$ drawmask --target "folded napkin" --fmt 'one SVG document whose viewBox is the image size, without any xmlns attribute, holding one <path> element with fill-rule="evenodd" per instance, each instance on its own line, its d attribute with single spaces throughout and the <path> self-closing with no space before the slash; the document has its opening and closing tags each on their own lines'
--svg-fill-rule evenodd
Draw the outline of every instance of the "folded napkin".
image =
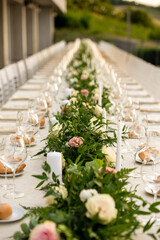
<svg viewBox="0 0 160 240">
<path fill-rule="evenodd" d="M 9 106 L 5 105 L 7 106 L 2 106 L 2 110 L 7 110 L 7 111 L 11 110 L 16 111 L 21 111 L 28 110 L 28 107 L 26 106 L 16 106 L 18 105 Z"/>
<path fill-rule="evenodd" d="M 152 105 L 156 104 L 159 104 L 160 102 L 156 101 L 150 101 L 146 100 L 148 101 L 140 101 L 139 104 L 144 105 L 154 104 Z M 133 100 L 133 102 L 134 102 L 134 101 Z"/>
<path fill-rule="evenodd" d="M 6 114 L 8 115 L 1 115 L 0 113 L 0 120 L 12 121 L 16 121 L 17 120 L 17 116 L 12 114 L 10 115 Z"/>
<path fill-rule="evenodd" d="M 156 113 L 160 113 L 160 109 L 140 109 L 141 112 Z"/>
<path fill-rule="evenodd" d="M 42 89 L 40 87 L 36 88 L 37 87 L 31 88 L 33 87 L 21 87 L 20 90 L 27 91 L 40 91 Z"/>
<path fill-rule="evenodd" d="M 147 122 L 150 123 L 160 124 L 160 119 L 158 120 L 154 120 L 148 119 Z"/>
<path fill-rule="evenodd" d="M 137 98 L 141 97 L 142 98 L 147 98 L 151 96 L 148 94 L 142 95 L 144 94 L 132 94 L 128 93 L 129 96 L 132 97 Z"/>
<path fill-rule="evenodd" d="M 28 81 L 27 80 L 27 84 L 30 84 L 33 85 L 31 84 L 36 85 L 42 85 L 46 82 L 42 80 L 38 80 L 32 79 Z"/>
<path fill-rule="evenodd" d="M 126 83 L 128 85 L 138 85 L 138 83 L 136 82 L 123 82 Z"/>
<path fill-rule="evenodd" d="M 39 93 L 40 92 L 31 90 L 29 91 L 31 92 L 27 91 L 19 90 L 12 96 L 12 100 L 20 100 L 18 99 L 22 100 L 21 99 L 27 100 L 29 99 L 33 99 L 37 97 L 38 97 Z"/>
<path fill-rule="evenodd" d="M 0 126 L 0 134 L 5 134 L 16 133 L 16 127 L 14 126 Z"/>
</svg>

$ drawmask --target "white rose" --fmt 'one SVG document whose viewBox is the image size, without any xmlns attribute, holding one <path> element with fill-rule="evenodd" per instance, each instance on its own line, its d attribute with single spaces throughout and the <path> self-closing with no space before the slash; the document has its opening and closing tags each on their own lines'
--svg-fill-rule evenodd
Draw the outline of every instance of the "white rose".
<svg viewBox="0 0 160 240">
<path fill-rule="evenodd" d="M 94 127 L 98 128 L 94 130 L 97 132 L 103 132 L 103 127 L 99 128 L 97 127 L 99 126 L 95 126 L 94 122 L 98 119 L 96 117 L 92 117 L 94 118 L 91 118 L 90 123 L 91 123 L 91 127 L 96 128 Z"/>
<path fill-rule="evenodd" d="M 96 105 L 93 110 L 93 113 L 98 117 L 102 114 L 103 110 L 100 106 Z"/>
<path fill-rule="evenodd" d="M 95 94 L 99 94 L 99 88 L 97 88 L 94 90 Z"/>
<path fill-rule="evenodd" d="M 62 126 L 60 125 L 55 125 L 52 129 L 52 134 L 56 136 L 56 134 L 57 136 L 59 132 L 62 128 Z"/>
<path fill-rule="evenodd" d="M 87 203 L 85 205 L 87 209 L 87 211 L 86 216 L 89 218 L 93 218 L 97 213 L 98 215 L 98 217 L 102 225 L 103 224 L 107 224 L 113 220 L 113 219 L 117 217 L 117 212 L 118 212 L 116 208 L 115 207 L 115 202 L 113 198 L 110 195 L 106 194 L 98 194 L 88 199 Z"/>
<path fill-rule="evenodd" d="M 95 84 L 94 80 L 92 80 L 89 85 L 92 86 L 96 85 Z"/>
<path fill-rule="evenodd" d="M 57 123 L 59 124 L 58 120 L 54 117 L 51 117 L 50 119 L 51 125 L 52 123 L 52 127 L 55 123 Z"/>
<path fill-rule="evenodd" d="M 61 194 L 63 199 L 66 199 L 68 195 L 68 192 L 65 186 L 63 185 L 65 184 L 60 184 L 59 186 L 55 186 L 53 187 L 54 191 Z M 53 204 L 57 204 L 57 201 L 53 195 L 49 195 L 51 196 L 47 196 L 46 199 L 46 204 L 49 205 Z"/>
<path fill-rule="evenodd" d="M 46 200 L 46 204 L 48 205 L 57 204 L 57 201 L 56 201 L 54 196 L 52 195 L 48 195 L 50 196 L 47 196 L 45 200 Z"/>
<path fill-rule="evenodd" d="M 78 100 L 74 97 L 73 97 L 70 99 L 70 103 L 71 101 L 74 105 L 77 101 Z"/>
<path fill-rule="evenodd" d="M 105 154 L 106 154 L 106 160 L 110 162 L 116 162 L 116 155 L 113 149 L 111 148 L 113 147 L 109 147 L 103 146 L 102 149 L 102 153 Z"/>
<path fill-rule="evenodd" d="M 65 184 L 60 184 L 59 188 L 58 186 L 57 188 L 57 192 L 58 190 L 61 194 L 63 199 L 66 199 L 68 195 L 68 192 L 65 186 L 63 185 Z"/>
<path fill-rule="evenodd" d="M 65 105 L 70 106 L 70 101 L 68 100 L 63 100 L 62 103 L 62 105 Z"/>
<path fill-rule="evenodd" d="M 96 191 L 98 190 L 92 189 L 85 190 L 85 189 L 81 191 L 79 197 L 80 195 L 80 200 L 83 202 L 87 201 L 89 198 L 99 193 Z"/>
<path fill-rule="evenodd" d="M 71 84 L 75 82 L 74 78 L 71 78 L 70 81 Z"/>
<path fill-rule="evenodd" d="M 99 94 L 95 94 L 92 98 L 93 100 L 97 101 L 99 98 Z"/>
<path fill-rule="evenodd" d="M 76 97 L 78 93 L 78 91 L 74 90 L 72 94 L 73 97 Z"/>
</svg>

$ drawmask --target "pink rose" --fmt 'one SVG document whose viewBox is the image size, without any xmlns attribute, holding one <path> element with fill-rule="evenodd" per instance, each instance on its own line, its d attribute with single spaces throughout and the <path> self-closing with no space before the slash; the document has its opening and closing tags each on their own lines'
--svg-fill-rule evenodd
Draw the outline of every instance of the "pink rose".
<svg viewBox="0 0 160 240">
<path fill-rule="evenodd" d="M 75 137 L 74 137 L 69 140 L 69 144 L 70 146 L 78 148 L 80 144 L 81 146 L 83 143 L 82 139 L 83 141 L 83 138 Z"/>
<path fill-rule="evenodd" d="M 104 175 L 109 173 L 113 173 L 114 174 L 118 172 L 114 169 L 110 167 L 106 167 Z M 102 166 L 99 170 L 100 173 L 102 170 Z"/>
<path fill-rule="evenodd" d="M 81 91 L 81 95 L 87 97 L 89 95 L 89 91 L 86 89 L 82 89 Z"/>
<path fill-rule="evenodd" d="M 56 224 L 53 222 L 49 221 L 45 221 L 44 223 L 38 225 L 32 230 L 30 235 L 29 240 L 60 240 L 60 236 L 58 234 L 56 230 Z"/>
<path fill-rule="evenodd" d="M 86 80 L 88 77 L 88 75 L 84 74 L 81 75 L 81 80 Z"/>
</svg>

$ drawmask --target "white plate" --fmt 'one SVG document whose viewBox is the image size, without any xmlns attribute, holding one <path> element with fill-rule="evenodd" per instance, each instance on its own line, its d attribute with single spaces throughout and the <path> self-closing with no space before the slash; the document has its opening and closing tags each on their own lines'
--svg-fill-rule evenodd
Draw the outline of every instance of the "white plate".
<svg viewBox="0 0 160 240">
<path fill-rule="evenodd" d="M 35 141 L 31 143 L 30 146 L 31 147 L 35 146 L 37 143 L 36 141 Z M 26 143 L 26 147 L 29 147 L 28 143 L 27 145 Z"/>
<path fill-rule="evenodd" d="M 20 171 L 22 172 L 15 173 L 15 176 L 19 176 L 23 174 L 24 172 L 24 170 Z M 9 173 L 8 175 L 7 173 L 7 177 L 13 177 L 13 173 Z M 0 177 L 5 177 L 5 174 L 0 173 Z"/>
<path fill-rule="evenodd" d="M 152 195 L 154 195 L 153 191 L 147 186 L 146 185 L 145 190 L 146 192 Z M 157 194 L 158 197 L 160 197 L 160 194 Z"/>
<path fill-rule="evenodd" d="M 136 155 L 136 162 L 143 164 L 141 163 L 143 162 L 138 155 L 139 151 Z M 146 165 L 152 165 L 154 163 L 151 161 L 149 162 L 147 162 Z"/>
<path fill-rule="evenodd" d="M 40 129 L 43 129 L 47 126 L 43 125 L 45 126 L 40 126 Z"/>
<path fill-rule="evenodd" d="M 9 219 L 5 220 L 0 220 L 0 223 L 8 223 L 20 220 L 21 219 L 22 219 L 26 212 L 27 211 L 23 208 L 19 206 L 12 206 L 12 215 Z"/>
</svg>

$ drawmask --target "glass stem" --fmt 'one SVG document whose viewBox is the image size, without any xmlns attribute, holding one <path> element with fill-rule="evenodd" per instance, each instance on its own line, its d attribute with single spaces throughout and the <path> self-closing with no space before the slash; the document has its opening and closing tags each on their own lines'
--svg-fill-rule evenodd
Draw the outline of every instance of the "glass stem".
<svg viewBox="0 0 160 240">
<path fill-rule="evenodd" d="M 134 152 L 134 168 L 137 168 L 136 167 L 136 153 L 138 152 Z M 133 170 L 135 171 L 137 169 Z"/>
<path fill-rule="evenodd" d="M 7 190 L 7 166 L 5 164 L 5 187 Z"/>
<path fill-rule="evenodd" d="M 157 201 L 157 193 L 158 192 L 154 193 L 154 203 L 158 202 Z M 156 217 L 156 213 L 153 213 L 153 219 L 156 220 L 157 218 Z"/>
<path fill-rule="evenodd" d="M 15 168 L 13 171 L 13 198 L 15 198 L 15 187 L 16 189 L 15 182 Z"/>
<path fill-rule="evenodd" d="M 31 150 L 30 152 L 31 144 L 31 138 L 29 138 L 29 142 L 28 155 L 30 161 L 31 159 Z"/>
</svg>

